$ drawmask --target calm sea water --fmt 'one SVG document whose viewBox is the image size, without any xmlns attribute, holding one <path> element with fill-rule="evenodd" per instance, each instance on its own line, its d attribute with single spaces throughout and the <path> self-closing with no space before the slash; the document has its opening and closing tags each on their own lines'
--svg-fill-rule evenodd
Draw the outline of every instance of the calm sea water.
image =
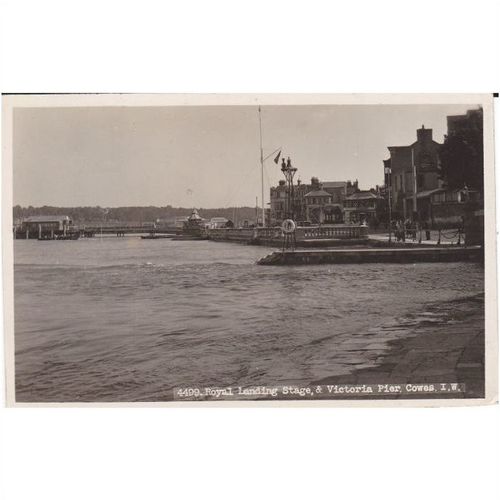
<svg viewBox="0 0 500 500">
<path fill-rule="evenodd" d="M 296 383 L 305 384 L 321 378 L 377 365 L 386 351 L 388 341 L 417 332 L 419 322 L 449 321 L 427 311 L 430 304 L 475 296 L 483 291 L 483 268 L 473 263 L 398 265 L 383 264 L 277 267 L 257 266 L 254 262 L 271 251 L 267 248 L 204 241 L 141 240 L 137 237 L 104 237 L 66 242 L 15 241 L 15 317 L 16 393 L 18 401 L 157 401 L 172 399 L 172 389 L 181 386 L 251 386 Z"/>
</svg>

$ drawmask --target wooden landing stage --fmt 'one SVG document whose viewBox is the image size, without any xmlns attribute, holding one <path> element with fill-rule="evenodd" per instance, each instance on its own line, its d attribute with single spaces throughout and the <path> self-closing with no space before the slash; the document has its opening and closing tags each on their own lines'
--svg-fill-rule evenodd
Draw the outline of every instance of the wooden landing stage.
<svg viewBox="0 0 500 500">
<path fill-rule="evenodd" d="M 332 249 L 299 250 L 282 252 L 276 251 L 257 261 L 258 265 L 303 265 L 326 264 L 388 263 L 409 263 L 434 262 L 482 261 L 483 257 L 483 250 L 480 246 L 468 247 L 455 246 L 451 247 L 434 247 L 390 248 L 366 248 Z"/>
</svg>

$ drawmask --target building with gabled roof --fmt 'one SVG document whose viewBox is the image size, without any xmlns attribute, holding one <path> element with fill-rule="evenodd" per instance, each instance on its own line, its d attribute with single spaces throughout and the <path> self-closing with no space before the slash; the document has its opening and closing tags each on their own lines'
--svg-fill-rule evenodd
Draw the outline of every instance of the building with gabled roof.
<svg viewBox="0 0 500 500">
<path fill-rule="evenodd" d="M 427 218 L 425 211 L 425 204 L 421 203 L 423 209 L 419 210 L 418 200 L 424 198 L 416 196 L 420 192 L 430 192 L 443 186 L 440 177 L 440 163 L 439 154 L 442 144 L 433 140 L 432 129 L 428 129 L 423 125 L 417 132 L 417 140 L 410 145 L 402 146 L 389 146 L 390 158 L 384 161 L 384 169 L 385 181 L 390 190 L 391 198 L 391 208 L 394 216 L 404 218 L 411 218 L 416 211 L 421 219 Z"/>
<path fill-rule="evenodd" d="M 367 191 L 358 191 L 352 194 L 345 199 L 344 212 L 344 216 L 346 224 L 356 224 L 365 222 L 371 225 L 377 225 L 378 217 L 385 199 L 376 192 L 372 190 Z"/>
<path fill-rule="evenodd" d="M 16 234 L 19 230 L 19 234 L 27 238 L 36 238 L 41 237 L 44 235 L 49 235 L 53 236 L 59 234 L 66 234 L 69 229 L 72 228 L 73 222 L 69 216 L 63 215 L 41 215 L 37 216 L 30 216 L 26 217 L 22 220 L 20 228 L 16 228 Z"/>
<path fill-rule="evenodd" d="M 296 221 L 310 223 L 343 223 L 344 199 L 358 189 L 358 181 L 330 181 L 320 182 L 317 177 L 312 177 L 310 185 L 299 182 L 294 186 L 293 197 L 293 212 Z M 286 206 L 287 200 L 287 187 L 284 180 L 280 180 L 278 186 L 272 187 L 270 191 L 270 225 L 276 225 L 282 222 L 290 211 Z"/>
</svg>

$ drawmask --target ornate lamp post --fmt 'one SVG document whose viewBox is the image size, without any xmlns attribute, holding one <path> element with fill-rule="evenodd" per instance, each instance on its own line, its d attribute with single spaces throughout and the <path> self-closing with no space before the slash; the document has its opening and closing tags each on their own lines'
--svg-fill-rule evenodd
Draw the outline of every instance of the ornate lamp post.
<svg viewBox="0 0 500 500">
<path fill-rule="evenodd" d="M 295 228 L 296 226 L 294 220 L 294 191 L 293 178 L 297 171 L 297 168 L 293 167 L 289 156 L 286 161 L 282 158 L 281 170 L 285 177 L 286 183 L 286 202 L 285 219 L 282 227 L 284 234 L 284 238 L 283 251 L 291 246 L 292 250 L 295 246 Z"/>
<path fill-rule="evenodd" d="M 293 180 L 294 176 L 298 169 L 292 166 L 291 160 L 289 156 L 286 161 L 286 163 L 284 158 L 282 159 L 281 170 L 285 177 L 287 189 L 286 190 L 287 197 L 286 198 L 286 209 L 285 213 L 287 218 L 294 219 L 294 191 Z"/>
</svg>

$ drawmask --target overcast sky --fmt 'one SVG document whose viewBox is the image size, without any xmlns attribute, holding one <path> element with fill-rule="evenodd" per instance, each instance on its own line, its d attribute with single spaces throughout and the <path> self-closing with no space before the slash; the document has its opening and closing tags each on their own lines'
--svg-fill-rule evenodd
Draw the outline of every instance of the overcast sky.
<svg viewBox="0 0 500 500">
<path fill-rule="evenodd" d="M 70 206 L 98 205 L 107 207 L 144 205 L 198 207 L 255 206 L 255 197 L 261 194 L 258 108 L 247 106 L 215 106 L 205 107 L 172 106 L 168 107 L 20 108 L 14 111 L 14 204 L 39 206 L 43 205 Z M 308 182 L 313 175 L 324 181 L 359 180 L 362 190 L 383 183 L 383 160 L 388 157 L 387 146 L 411 144 L 416 138 L 416 129 L 423 125 L 433 129 L 433 138 L 441 143 L 446 132 L 446 115 L 464 113 L 471 106 L 459 105 L 378 105 L 337 105 L 333 106 L 262 106 L 264 155 L 281 146 L 285 155 L 290 155 L 302 181 Z M 269 202 L 269 187 L 283 177 L 271 158 L 266 162 L 265 201 Z"/>
</svg>

